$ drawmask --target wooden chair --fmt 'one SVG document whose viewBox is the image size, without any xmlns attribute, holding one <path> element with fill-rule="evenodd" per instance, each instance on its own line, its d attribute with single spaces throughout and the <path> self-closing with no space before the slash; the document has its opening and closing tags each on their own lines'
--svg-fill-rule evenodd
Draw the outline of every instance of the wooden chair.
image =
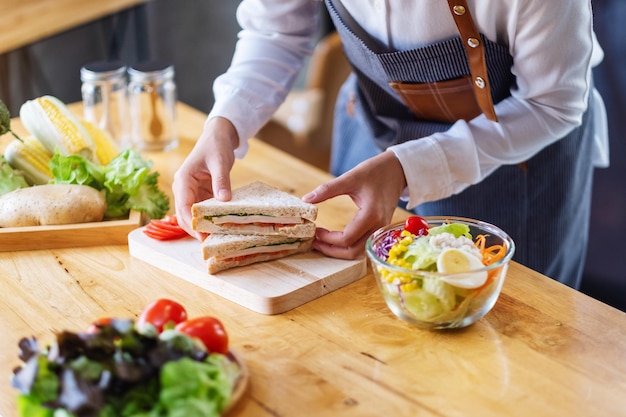
<svg viewBox="0 0 626 417">
<path fill-rule="evenodd" d="M 288 152 L 293 155 L 323 169 L 328 169 L 329 166 L 334 107 L 338 91 L 350 72 L 351 68 L 344 54 L 339 36 L 336 32 L 332 32 L 319 41 L 310 59 L 303 88 L 292 91 L 270 121 L 257 134 L 258 138 Z"/>
</svg>

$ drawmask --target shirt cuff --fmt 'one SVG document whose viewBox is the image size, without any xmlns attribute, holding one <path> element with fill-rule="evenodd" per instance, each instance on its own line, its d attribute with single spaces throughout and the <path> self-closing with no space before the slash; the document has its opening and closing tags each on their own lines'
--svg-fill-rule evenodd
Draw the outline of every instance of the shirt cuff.
<svg viewBox="0 0 626 417">
<path fill-rule="evenodd" d="M 388 149 L 394 153 L 402 165 L 407 183 L 407 189 L 403 195 L 403 199 L 408 199 L 407 209 L 411 209 L 424 202 L 438 200 L 450 194 L 449 184 L 451 183 L 451 177 L 445 153 L 435 138 L 431 136 L 389 147 Z"/>
</svg>

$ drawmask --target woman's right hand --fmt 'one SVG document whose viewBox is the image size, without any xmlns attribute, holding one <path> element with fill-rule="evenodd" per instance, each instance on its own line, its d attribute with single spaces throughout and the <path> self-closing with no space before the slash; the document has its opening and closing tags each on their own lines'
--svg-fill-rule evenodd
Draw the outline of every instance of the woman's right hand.
<svg viewBox="0 0 626 417">
<path fill-rule="evenodd" d="M 402 192 L 407 185 L 401 163 L 392 151 L 387 150 L 376 156 L 366 160 L 342 175 L 326 183 L 322 184 L 312 191 L 301 198 L 306 202 L 316 204 L 341 195 L 348 195 L 359 209 L 342 231 L 332 231 L 319 227 L 316 231 L 316 238 L 313 244 L 313 248 L 330 257 L 345 259 L 355 259 L 363 254 L 367 239 L 375 230 L 389 223 L 395 211 Z"/>
<path fill-rule="evenodd" d="M 179 224 L 190 235 L 201 240 L 206 236 L 191 229 L 191 205 L 197 202 L 214 197 L 222 201 L 227 201 L 231 199 L 231 192 L 230 173 L 235 161 L 234 151 L 237 147 L 239 142 L 237 131 L 229 120 L 217 116 L 207 121 L 199 138 L 191 152 L 175 173 L 172 188 L 174 196 L 176 213 Z"/>
</svg>

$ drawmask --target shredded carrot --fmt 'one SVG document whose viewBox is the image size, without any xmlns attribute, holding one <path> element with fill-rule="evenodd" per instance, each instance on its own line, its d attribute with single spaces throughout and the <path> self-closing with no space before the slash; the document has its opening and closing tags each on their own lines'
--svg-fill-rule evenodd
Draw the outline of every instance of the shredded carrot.
<svg viewBox="0 0 626 417">
<path fill-rule="evenodd" d="M 482 254 L 483 258 L 483 264 L 488 265 L 496 262 L 504 257 L 506 253 L 506 248 L 502 245 L 493 245 L 485 248 L 487 235 L 481 235 L 476 236 L 475 244 L 478 248 Z"/>
<path fill-rule="evenodd" d="M 504 245 L 493 245 L 485 248 L 487 235 L 481 235 L 476 236 L 475 244 L 482 254 L 483 258 L 483 264 L 488 265 L 492 264 L 503 258 L 506 253 L 506 249 Z M 499 272 L 501 267 L 488 272 L 488 277 L 485 283 L 480 287 L 476 291 L 473 295 L 473 297 L 477 297 L 481 293 L 483 289 L 489 286 Z"/>
<path fill-rule="evenodd" d="M 489 265 L 494 263 L 505 257 L 506 252 L 506 248 L 502 245 L 493 245 L 486 249 L 483 253 L 483 261 L 485 265 Z"/>
<path fill-rule="evenodd" d="M 478 247 L 482 254 L 484 251 L 484 250 L 486 242 L 486 235 L 482 235 L 482 234 L 476 237 L 475 243 L 476 247 Z"/>
</svg>

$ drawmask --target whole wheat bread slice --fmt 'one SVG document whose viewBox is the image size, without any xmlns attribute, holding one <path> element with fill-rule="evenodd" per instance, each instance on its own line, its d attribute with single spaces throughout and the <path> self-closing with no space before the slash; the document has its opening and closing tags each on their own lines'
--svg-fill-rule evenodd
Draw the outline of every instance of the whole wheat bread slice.
<svg viewBox="0 0 626 417">
<path fill-rule="evenodd" d="M 192 228 L 203 233 L 216 234 L 275 235 L 306 238 L 313 237 L 315 233 L 315 221 L 317 217 L 317 206 L 304 202 L 298 197 L 258 181 L 233 190 L 231 201 L 223 202 L 213 198 L 196 203 L 192 207 Z M 226 215 L 233 215 L 238 217 L 238 221 L 245 221 L 246 215 L 255 215 L 254 225 L 215 224 L 213 219 Z M 293 217 L 301 219 L 301 224 L 283 224 L 278 217 Z M 262 221 L 257 217 L 262 215 Z"/>
<path fill-rule="evenodd" d="M 211 234 L 201 244 L 203 258 L 208 261 L 208 273 L 213 274 L 228 269 L 260 262 L 284 258 L 291 255 L 308 251 L 311 247 L 314 238 L 299 239 L 280 236 L 238 235 L 229 235 Z M 249 253 L 257 250 L 268 252 L 256 253 Z"/>
</svg>

